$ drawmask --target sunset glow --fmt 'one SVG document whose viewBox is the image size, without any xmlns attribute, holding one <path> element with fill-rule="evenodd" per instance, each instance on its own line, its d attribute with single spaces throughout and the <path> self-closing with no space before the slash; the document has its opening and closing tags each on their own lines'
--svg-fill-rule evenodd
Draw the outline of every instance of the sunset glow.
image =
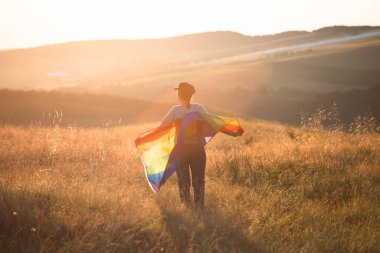
<svg viewBox="0 0 380 253">
<path fill-rule="evenodd" d="M 100 0 L 96 1 L 84 0 L 39 0 L 35 1 L 17 0 L 0 0 L 0 49 L 27 47 L 71 41 L 102 39 L 123 39 L 160 38 L 193 33 L 222 30 L 234 31 L 248 35 L 269 34 L 292 30 L 311 30 L 330 25 L 380 25 L 380 1 L 374 0 L 357 1 L 359 0 L 315 1 L 290 0 L 286 1 L 274 0 L 262 1 L 258 0 L 252 1 L 243 0 L 231 1 L 188 1 L 166 0 L 155 1 L 141 0 Z"/>
</svg>

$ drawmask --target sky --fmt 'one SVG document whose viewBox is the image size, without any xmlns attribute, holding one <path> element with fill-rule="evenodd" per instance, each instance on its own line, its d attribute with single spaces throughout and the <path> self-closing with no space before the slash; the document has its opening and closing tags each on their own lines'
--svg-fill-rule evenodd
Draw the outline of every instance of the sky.
<svg viewBox="0 0 380 253">
<path fill-rule="evenodd" d="M 255 35 L 272 34 L 292 30 L 304 30 L 311 31 L 325 26 L 340 25 L 380 25 L 380 0 L 254 0 L 190 0 L 75 0 L 0 0 L 0 49 L 20 48 L 72 41 L 106 39 L 128 39 L 161 38 L 201 32 L 216 31 L 233 31 L 248 35 Z"/>
</svg>

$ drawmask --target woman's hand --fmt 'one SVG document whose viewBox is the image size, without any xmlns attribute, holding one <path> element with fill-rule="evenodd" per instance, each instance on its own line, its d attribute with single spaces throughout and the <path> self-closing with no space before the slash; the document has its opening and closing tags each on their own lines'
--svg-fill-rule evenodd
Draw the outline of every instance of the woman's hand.
<svg viewBox="0 0 380 253">
<path fill-rule="evenodd" d="M 235 136 L 240 136 L 244 133 L 244 129 L 240 128 L 236 133 L 238 134 Z"/>
<path fill-rule="evenodd" d="M 241 127 L 238 131 L 234 132 L 223 130 L 220 131 L 223 132 L 225 134 L 235 137 L 241 136 L 244 132 L 244 131 Z"/>
<path fill-rule="evenodd" d="M 235 134 L 232 136 L 236 137 L 241 136 L 244 132 L 245 131 L 241 128 L 236 132 L 232 132 Z"/>
</svg>

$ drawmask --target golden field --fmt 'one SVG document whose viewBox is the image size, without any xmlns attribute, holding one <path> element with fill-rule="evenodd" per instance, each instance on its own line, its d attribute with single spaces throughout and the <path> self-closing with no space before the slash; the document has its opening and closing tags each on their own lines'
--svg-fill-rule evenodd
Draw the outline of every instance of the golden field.
<svg viewBox="0 0 380 253">
<path fill-rule="evenodd" d="M 154 124 L 117 126 L 112 128 L 48 127 L 35 126 L 23 127 L 4 125 L 0 128 L 0 252 L 380 252 L 380 135 L 372 133 L 349 133 L 288 126 L 256 120 L 248 121 L 242 120 L 242 125 L 245 131 L 242 137 L 233 138 L 219 133 L 206 147 L 207 156 L 206 177 L 206 209 L 204 213 L 198 214 L 180 205 L 175 175 L 164 185 L 159 194 L 155 195 L 147 184 L 134 142 L 139 133 L 154 126 Z"/>
</svg>

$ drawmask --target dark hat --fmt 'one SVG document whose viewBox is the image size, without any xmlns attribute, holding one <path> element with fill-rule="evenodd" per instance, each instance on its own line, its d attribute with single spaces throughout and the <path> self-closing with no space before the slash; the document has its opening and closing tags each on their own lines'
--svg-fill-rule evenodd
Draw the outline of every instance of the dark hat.
<svg viewBox="0 0 380 253">
<path fill-rule="evenodd" d="M 187 94 L 191 95 L 195 93 L 195 89 L 194 86 L 186 82 L 183 82 L 179 83 L 179 84 L 177 88 L 174 88 L 174 90 L 179 90 L 177 91 L 183 94 Z"/>
</svg>

